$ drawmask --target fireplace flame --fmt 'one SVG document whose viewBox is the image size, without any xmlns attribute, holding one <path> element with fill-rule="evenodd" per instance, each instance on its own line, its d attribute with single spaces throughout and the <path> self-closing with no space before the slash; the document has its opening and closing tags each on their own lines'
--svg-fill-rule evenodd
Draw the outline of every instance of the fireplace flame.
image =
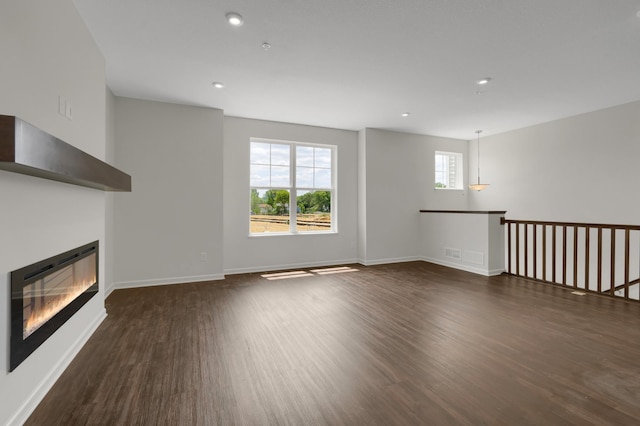
<svg viewBox="0 0 640 426">
<path fill-rule="evenodd" d="M 94 267 L 87 268 L 88 261 L 95 259 L 93 255 L 65 268 L 56 278 L 45 277 L 24 288 L 23 293 L 23 299 L 25 303 L 25 311 L 29 311 L 28 317 L 24 318 L 23 329 L 23 339 L 27 338 L 89 288 L 97 282 L 96 272 Z M 51 284 L 62 275 L 69 277 L 62 280 L 62 285 L 58 282 Z M 84 275 L 79 277 L 75 274 Z"/>
<path fill-rule="evenodd" d="M 96 278 L 94 276 L 93 279 L 84 281 L 70 289 L 69 292 L 59 296 L 48 302 L 45 307 L 32 311 L 25 324 L 24 328 L 23 339 L 25 339 L 55 315 L 96 282 Z"/>
</svg>

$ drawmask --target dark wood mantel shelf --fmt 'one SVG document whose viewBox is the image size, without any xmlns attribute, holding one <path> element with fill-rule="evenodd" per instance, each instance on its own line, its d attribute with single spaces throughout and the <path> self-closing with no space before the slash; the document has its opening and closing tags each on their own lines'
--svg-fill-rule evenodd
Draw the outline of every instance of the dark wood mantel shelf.
<svg viewBox="0 0 640 426">
<path fill-rule="evenodd" d="M 422 213 L 446 213 L 469 214 L 504 214 L 507 212 L 505 211 L 490 211 L 468 210 L 428 210 L 424 209 L 419 211 Z"/>
<path fill-rule="evenodd" d="M 131 176 L 69 144 L 57 138 L 14 116 L 0 115 L 0 169 L 101 190 L 131 192 Z"/>
</svg>

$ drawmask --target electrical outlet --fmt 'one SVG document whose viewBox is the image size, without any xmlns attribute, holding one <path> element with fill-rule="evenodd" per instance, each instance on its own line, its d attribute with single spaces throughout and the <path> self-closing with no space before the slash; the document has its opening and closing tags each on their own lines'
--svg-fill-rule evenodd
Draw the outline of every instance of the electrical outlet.
<svg viewBox="0 0 640 426">
<path fill-rule="evenodd" d="M 65 108 L 65 117 L 70 120 L 72 120 L 72 107 L 70 102 L 68 101 L 66 101 Z"/>
</svg>

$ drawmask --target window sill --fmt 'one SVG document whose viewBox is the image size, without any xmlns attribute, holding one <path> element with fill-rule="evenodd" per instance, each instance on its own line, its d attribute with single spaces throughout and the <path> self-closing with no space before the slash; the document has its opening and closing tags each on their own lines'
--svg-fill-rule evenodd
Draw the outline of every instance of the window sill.
<svg viewBox="0 0 640 426">
<path fill-rule="evenodd" d="M 249 238 L 255 238 L 274 237 L 279 236 L 279 237 L 311 236 L 333 235 L 337 235 L 339 231 L 329 231 L 315 232 L 309 231 L 311 232 L 302 232 L 296 233 L 284 232 L 282 233 L 270 232 L 251 234 L 248 235 Z"/>
</svg>

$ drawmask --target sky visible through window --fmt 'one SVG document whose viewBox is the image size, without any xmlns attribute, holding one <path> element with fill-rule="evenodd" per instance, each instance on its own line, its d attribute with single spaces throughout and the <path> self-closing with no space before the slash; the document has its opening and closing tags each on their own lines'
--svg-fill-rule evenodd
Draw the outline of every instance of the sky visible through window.
<svg viewBox="0 0 640 426">
<path fill-rule="evenodd" d="M 296 186 L 299 188 L 311 188 L 309 189 L 331 188 L 331 150 L 325 148 L 298 146 L 296 148 Z"/>
<path fill-rule="evenodd" d="M 251 187 L 275 188 L 286 188 L 293 185 L 290 181 L 291 145 L 251 142 L 251 170 L 250 183 Z M 301 189 L 305 188 L 312 189 L 331 189 L 331 172 L 332 150 L 328 148 L 324 148 L 305 146 L 296 146 L 296 187 Z"/>
<path fill-rule="evenodd" d="M 256 187 L 290 187 L 290 145 L 251 142 L 251 186 Z"/>
</svg>

